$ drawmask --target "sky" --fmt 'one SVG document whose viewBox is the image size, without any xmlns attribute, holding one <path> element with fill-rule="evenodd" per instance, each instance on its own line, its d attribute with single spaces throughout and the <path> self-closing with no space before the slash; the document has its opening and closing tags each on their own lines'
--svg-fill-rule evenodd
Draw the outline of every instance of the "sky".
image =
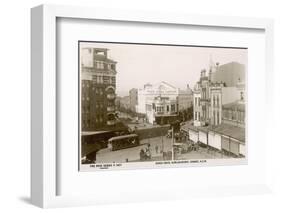
<svg viewBox="0 0 281 213">
<path fill-rule="evenodd" d="M 247 65 L 247 49 L 221 48 L 198 47 L 178 46 L 152 45 L 126 44 L 83 42 L 80 47 L 107 48 L 108 50 L 108 58 L 117 61 L 116 69 L 117 73 L 116 78 L 116 91 L 117 95 L 122 96 L 128 95 L 131 88 L 143 88 L 143 84 L 150 83 L 152 84 L 164 81 L 180 89 L 185 89 L 188 83 L 192 89 L 200 77 L 200 73 L 202 69 L 208 69 L 211 59 L 214 63 L 219 62 L 220 65 L 235 61 L 242 64 Z"/>
</svg>

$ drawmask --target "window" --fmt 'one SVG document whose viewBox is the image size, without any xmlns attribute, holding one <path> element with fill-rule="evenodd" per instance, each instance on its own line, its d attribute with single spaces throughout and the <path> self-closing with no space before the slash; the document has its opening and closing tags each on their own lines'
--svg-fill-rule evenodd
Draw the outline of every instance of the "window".
<svg viewBox="0 0 281 213">
<path fill-rule="evenodd" d="M 233 111 L 230 113 L 232 114 L 231 118 L 232 120 L 236 120 L 235 112 Z"/>
<path fill-rule="evenodd" d="M 96 61 L 95 64 L 96 68 L 99 69 L 104 69 L 104 62 L 98 61 Z"/>
<path fill-rule="evenodd" d="M 171 112 L 175 112 L 175 105 L 173 103 L 171 106 Z"/>
<path fill-rule="evenodd" d="M 99 93 L 100 91 L 100 95 L 103 95 L 103 89 L 101 87 Z"/>
<path fill-rule="evenodd" d="M 97 76 L 97 83 L 103 83 L 103 76 Z"/>
<path fill-rule="evenodd" d="M 95 85 L 97 82 L 97 76 L 95 75 L 93 75 L 92 80 Z"/>
<path fill-rule="evenodd" d="M 158 106 L 156 108 L 156 112 L 160 112 L 158 111 L 160 110 Z"/>
<path fill-rule="evenodd" d="M 116 81 L 115 77 L 111 77 L 110 82 L 110 84 L 115 84 L 116 82 Z"/>
<path fill-rule="evenodd" d="M 166 111 L 169 112 L 169 105 L 166 106 Z"/>
<path fill-rule="evenodd" d="M 110 84 L 110 77 L 108 76 L 103 76 L 103 82 L 106 84 Z"/>
</svg>

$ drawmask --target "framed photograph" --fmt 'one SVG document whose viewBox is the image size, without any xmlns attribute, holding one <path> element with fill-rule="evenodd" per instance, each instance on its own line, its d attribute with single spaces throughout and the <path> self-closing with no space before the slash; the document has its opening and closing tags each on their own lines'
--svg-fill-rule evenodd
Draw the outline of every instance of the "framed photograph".
<svg viewBox="0 0 281 213">
<path fill-rule="evenodd" d="M 216 195 L 237 195 L 270 192 L 271 167 L 270 162 L 270 139 L 271 135 L 269 126 L 273 101 L 270 95 L 273 75 L 272 59 L 273 51 L 273 22 L 269 19 L 204 16 L 198 16 L 183 14 L 167 14 L 94 8 L 42 5 L 31 10 L 32 72 L 32 132 L 31 193 L 32 203 L 41 207 L 50 207 L 125 202 L 137 202 L 147 200 L 161 200 Z"/>
</svg>

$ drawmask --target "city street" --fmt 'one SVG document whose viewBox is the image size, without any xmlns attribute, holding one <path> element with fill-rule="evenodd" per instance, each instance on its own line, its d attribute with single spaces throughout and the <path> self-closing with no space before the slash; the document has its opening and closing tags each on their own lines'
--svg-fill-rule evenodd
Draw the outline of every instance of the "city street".
<svg viewBox="0 0 281 213">
<path fill-rule="evenodd" d="M 141 149 L 145 150 L 150 143 L 150 148 L 152 159 L 150 160 L 155 161 L 164 160 L 162 152 L 167 152 L 172 151 L 172 139 L 164 136 L 163 137 L 159 137 L 149 138 L 140 141 L 140 146 L 119 150 L 115 151 L 111 151 L 108 149 L 101 149 L 97 154 L 96 159 L 96 163 L 110 163 L 114 162 L 118 163 L 131 162 L 135 162 L 140 161 L 140 153 Z M 219 152 L 214 150 L 210 150 L 207 148 L 200 147 L 197 151 L 194 150 L 183 154 L 175 153 L 175 160 L 181 160 L 202 159 L 228 158 L 230 157 Z"/>
<path fill-rule="evenodd" d="M 228 156 L 223 154 L 218 152 L 219 151 L 211 150 L 207 149 L 209 148 L 204 148 L 200 147 L 199 150 L 195 151 L 191 151 L 187 153 L 181 154 L 175 154 L 175 160 L 182 160 L 205 159 L 214 159 L 218 158 L 220 159 L 227 158 L 231 158 Z"/>
<path fill-rule="evenodd" d="M 102 149 L 98 152 L 97 153 L 96 159 L 96 163 L 110 163 L 114 162 L 123 163 L 127 161 L 140 161 L 140 153 L 141 149 L 144 149 L 148 147 L 148 144 L 150 144 L 150 149 L 152 157 L 152 160 L 162 160 L 162 149 L 164 153 L 172 150 L 172 143 L 171 138 L 167 138 L 164 136 L 162 137 L 157 137 L 145 139 L 140 141 L 140 146 L 124 149 L 115 151 L 111 151 L 108 149 Z"/>
</svg>

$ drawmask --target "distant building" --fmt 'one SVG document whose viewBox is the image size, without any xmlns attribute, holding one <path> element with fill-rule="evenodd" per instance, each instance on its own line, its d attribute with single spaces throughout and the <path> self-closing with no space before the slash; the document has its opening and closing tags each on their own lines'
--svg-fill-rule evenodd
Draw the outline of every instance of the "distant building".
<svg viewBox="0 0 281 213">
<path fill-rule="evenodd" d="M 179 90 L 178 99 L 178 109 L 179 111 L 183 111 L 186 110 L 192 106 L 193 102 L 193 92 L 189 86 L 188 84 L 187 87 L 185 90 Z"/>
<path fill-rule="evenodd" d="M 154 85 L 150 84 L 146 84 L 142 89 L 138 89 L 138 97 L 137 112 L 140 113 L 145 114 L 149 123 L 154 123 L 163 124 L 170 123 L 174 121 L 178 118 L 178 107 L 177 100 L 179 93 L 179 89 L 165 82 L 161 82 Z"/>
<path fill-rule="evenodd" d="M 222 122 L 228 124 L 235 125 L 233 126 L 245 127 L 245 85 L 243 84 L 239 84 L 238 91 L 239 89 L 240 98 L 237 100 L 233 102 L 226 104 L 225 103 L 222 107 Z"/>
<path fill-rule="evenodd" d="M 218 62 L 216 65 L 213 64 L 212 63 L 209 71 L 210 81 L 214 83 L 223 83 L 225 87 L 236 87 L 237 83 L 241 82 L 245 82 L 245 67 L 244 65 L 237 62 L 231 62 L 226 64 L 221 65 L 220 66 Z"/>
<path fill-rule="evenodd" d="M 116 121 L 115 116 L 115 102 L 116 94 L 115 96 L 116 80 L 116 61 L 109 59 L 107 53 L 109 49 L 99 48 L 83 48 L 81 56 L 81 110 L 81 123 L 82 131 L 91 131 L 107 129 L 115 125 Z"/>
<path fill-rule="evenodd" d="M 136 112 L 136 107 L 138 103 L 138 89 L 134 88 L 129 91 L 130 103 L 130 109 L 132 112 Z"/>
<path fill-rule="evenodd" d="M 130 110 L 131 105 L 130 104 L 130 96 L 123 96 L 125 97 L 121 97 L 120 100 L 120 109 L 123 110 Z"/>
</svg>

